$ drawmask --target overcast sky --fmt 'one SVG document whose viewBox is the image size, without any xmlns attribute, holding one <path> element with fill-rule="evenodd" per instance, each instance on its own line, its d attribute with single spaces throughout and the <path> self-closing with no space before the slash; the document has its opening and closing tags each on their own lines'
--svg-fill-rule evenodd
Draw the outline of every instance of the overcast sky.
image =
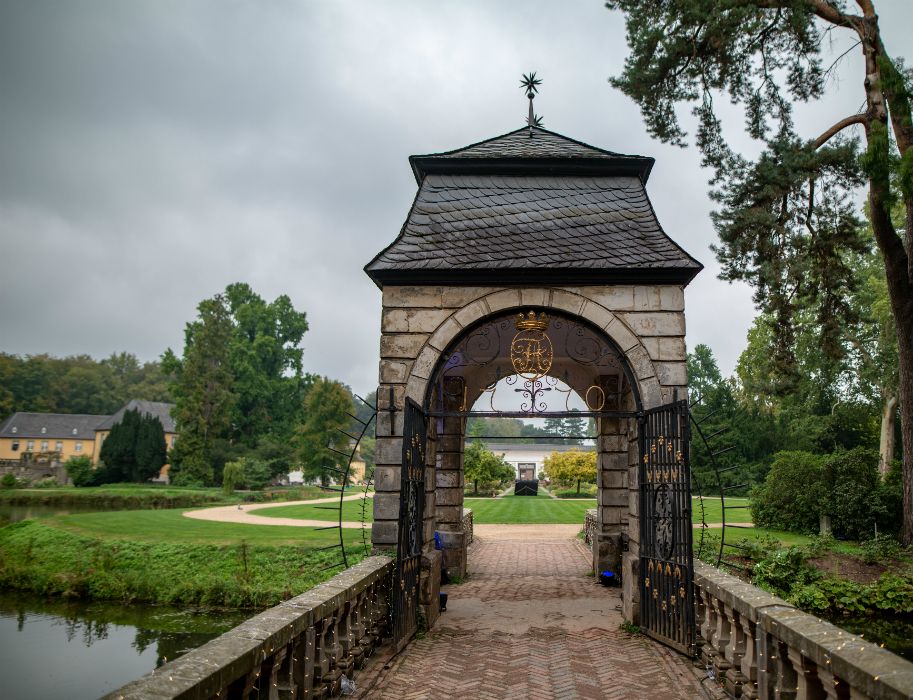
<svg viewBox="0 0 913 700">
<path fill-rule="evenodd" d="M 407 156 L 453 149 L 521 127 L 528 107 L 518 84 L 521 73 L 536 70 L 544 80 L 536 106 L 547 128 L 606 149 L 657 158 L 647 189 L 665 230 L 707 268 L 687 289 L 688 344 L 709 343 L 725 372 L 732 372 L 754 314 L 749 289 L 720 282 L 709 244 L 714 240 L 706 180 L 697 152 L 663 145 L 647 137 L 638 109 L 606 80 L 620 71 L 626 52 L 622 18 L 594 0 L 568 2 L 464 1 L 371 2 L 256 0 L 168 1 L 0 0 L 0 352 L 104 355 L 123 350 L 155 360 L 167 346 L 181 352 L 184 324 L 194 317 L 196 304 L 236 281 L 246 281 L 265 299 L 288 293 L 295 307 L 307 312 L 310 328 L 304 339 L 306 369 L 343 380 L 361 393 L 377 384 L 380 294 L 361 268 L 397 235 L 416 191 Z M 803 109 L 798 122 L 810 138 L 862 105 L 860 57 L 854 49 L 843 63 L 825 104 Z M 881 24 L 889 52 L 913 59 L 913 4 L 908 0 L 879 0 Z M 836 55 L 850 46 L 849 39 L 836 39 Z"/>
</svg>

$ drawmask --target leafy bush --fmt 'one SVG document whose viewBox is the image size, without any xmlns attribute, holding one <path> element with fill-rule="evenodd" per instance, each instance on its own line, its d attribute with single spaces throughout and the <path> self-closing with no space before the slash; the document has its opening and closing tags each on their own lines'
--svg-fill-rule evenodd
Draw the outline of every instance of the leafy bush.
<svg viewBox="0 0 913 700">
<path fill-rule="evenodd" d="M 821 576 L 817 571 L 806 563 L 804 551 L 799 547 L 794 546 L 774 552 L 771 556 L 756 563 L 753 569 L 753 583 L 781 597 L 788 597 L 793 586 L 797 585 L 801 586 L 818 580 Z"/>
<path fill-rule="evenodd" d="M 760 527 L 811 533 L 817 532 L 819 528 L 820 502 L 823 492 L 821 457 L 808 452 L 794 451 L 783 451 L 775 454 L 773 463 L 764 483 L 751 492 L 751 510 L 754 523 Z"/>
<path fill-rule="evenodd" d="M 881 486 L 877 468 L 878 453 L 858 446 L 853 450 L 837 452 L 824 459 L 822 472 L 823 484 L 822 512 L 830 516 L 832 528 L 836 536 L 852 539 L 862 539 L 872 536 L 876 530 L 876 522 L 885 520 L 881 497 Z"/>
<path fill-rule="evenodd" d="M 47 477 L 42 479 L 41 479 L 32 484 L 32 487 L 40 489 L 47 488 L 56 488 L 60 486 L 60 484 L 56 478 L 52 477 Z"/>
<path fill-rule="evenodd" d="M 259 490 L 269 485 L 274 477 L 269 462 L 262 460 L 247 457 L 243 458 L 244 466 L 244 474 L 246 483 L 250 488 Z"/>
<path fill-rule="evenodd" d="M 0 488 L 7 489 L 12 489 L 18 487 L 18 481 L 14 475 L 10 473 L 6 473 L 0 480 Z"/>
<path fill-rule="evenodd" d="M 91 458 L 85 455 L 71 457 L 65 462 L 64 466 L 75 487 L 87 487 L 96 485 L 96 474 L 92 464 Z"/>
<path fill-rule="evenodd" d="M 885 532 L 895 533 L 899 532 L 902 525 L 903 515 L 903 496 L 902 463 L 898 459 L 892 463 L 891 468 L 879 487 L 882 515 L 882 519 L 879 523 L 879 529 Z"/>
<path fill-rule="evenodd" d="M 888 536 L 881 536 L 868 540 L 864 540 L 859 543 L 862 550 L 862 558 L 865 564 L 874 564 L 887 561 L 897 560 L 903 554 L 903 549 L 899 542 L 892 537 Z"/>
</svg>

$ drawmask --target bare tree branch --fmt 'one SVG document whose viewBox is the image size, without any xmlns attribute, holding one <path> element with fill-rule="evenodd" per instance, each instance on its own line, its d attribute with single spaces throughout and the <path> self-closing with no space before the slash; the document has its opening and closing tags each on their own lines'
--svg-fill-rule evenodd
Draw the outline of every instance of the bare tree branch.
<svg viewBox="0 0 913 700">
<path fill-rule="evenodd" d="M 860 113 L 845 118 L 833 125 L 816 139 L 814 143 L 815 149 L 819 148 L 831 138 L 847 127 L 856 124 L 865 125 L 868 115 Z"/>
</svg>

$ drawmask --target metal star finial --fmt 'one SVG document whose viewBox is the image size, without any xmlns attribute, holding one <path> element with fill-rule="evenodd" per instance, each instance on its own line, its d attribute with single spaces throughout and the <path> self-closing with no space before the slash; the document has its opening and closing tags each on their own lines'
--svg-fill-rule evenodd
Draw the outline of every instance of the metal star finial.
<svg viewBox="0 0 913 700">
<path fill-rule="evenodd" d="M 542 127 L 543 122 L 542 117 L 534 113 L 533 104 L 534 97 L 538 92 L 538 86 L 542 83 L 542 79 L 537 77 L 536 72 L 531 72 L 528 74 L 524 74 L 520 82 L 520 88 L 525 89 L 529 102 L 529 108 L 527 122 L 529 129 L 529 135 L 531 138 L 533 134 L 532 127 Z"/>
</svg>

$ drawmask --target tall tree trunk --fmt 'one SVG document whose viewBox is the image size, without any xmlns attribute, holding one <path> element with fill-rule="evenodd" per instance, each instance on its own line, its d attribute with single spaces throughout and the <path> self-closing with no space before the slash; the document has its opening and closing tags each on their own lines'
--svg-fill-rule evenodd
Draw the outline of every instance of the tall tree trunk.
<svg viewBox="0 0 913 700">
<path fill-rule="evenodd" d="M 890 218 L 891 195 L 887 130 L 890 122 L 898 149 L 903 157 L 913 145 L 913 127 L 910 102 L 905 95 L 895 92 L 890 80 L 885 81 L 879 63 L 880 59 L 890 60 L 881 41 L 877 17 L 871 2 L 862 2 L 865 19 L 857 27 L 865 60 L 865 88 L 867 105 L 865 129 L 868 146 L 867 163 L 870 215 L 875 238 L 884 259 L 888 292 L 895 322 L 898 345 L 899 384 L 897 393 L 901 408 L 901 431 L 903 462 L 903 519 L 901 539 L 905 545 L 913 544 L 913 229 L 913 193 L 903 191 L 906 219 L 906 249 Z"/>
<path fill-rule="evenodd" d="M 898 401 L 896 396 L 892 391 L 886 397 L 883 403 L 879 453 L 879 472 L 882 478 L 886 478 L 891 466 L 893 459 L 895 447 L 895 419 Z"/>
</svg>

